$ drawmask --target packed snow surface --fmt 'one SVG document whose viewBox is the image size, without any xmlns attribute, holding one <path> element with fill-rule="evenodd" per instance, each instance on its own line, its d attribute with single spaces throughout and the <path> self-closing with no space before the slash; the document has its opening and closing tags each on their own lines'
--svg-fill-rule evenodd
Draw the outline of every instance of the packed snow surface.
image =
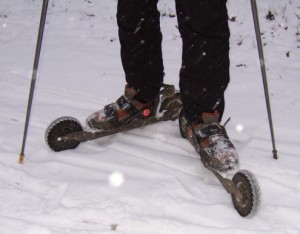
<svg viewBox="0 0 300 234">
<path fill-rule="evenodd" d="M 259 0 L 258 6 L 273 116 L 274 127 L 279 159 L 272 159 L 272 147 L 250 4 L 250 0 L 229 0 L 228 5 L 231 33 L 231 82 L 226 92 L 226 108 L 223 121 L 232 117 L 226 128 L 238 151 L 242 169 L 250 170 L 257 178 L 262 190 L 262 202 L 258 213 L 251 219 L 242 219 L 233 207 L 231 198 L 211 172 L 204 168 L 198 156 L 189 142 L 181 138 L 177 121 L 164 122 L 82 144 L 77 149 L 58 153 L 51 151 L 44 141 L 44 134 L 48 125 L 55 119 L 62 116 L 73 116 L 83 123 L 88 115 L 115 100 L 123 93 L 125 82 L 119 55 L 120 48 L 116 22 L 116 0 L 74 0 L 70 1 L 50 0 L 25 153 L 24 165 L 18 164 L 24 127 L 42 0 L 0 0 L 0 198 L 0 234 L 104 234 L 109 233 L 132 234 L 174 234 L 225 233 L 247 234 L 254 233 L 295 234 L 300 233 L 300 101 L 300 0 Z M 181 64 L 181 39 L 176 26 L 174 1 L 160 0 L 161 26 L 164 37 L 163 48 L 165 71 L 165 82 L 178 85 L 178 75 Z"/>
</svg>

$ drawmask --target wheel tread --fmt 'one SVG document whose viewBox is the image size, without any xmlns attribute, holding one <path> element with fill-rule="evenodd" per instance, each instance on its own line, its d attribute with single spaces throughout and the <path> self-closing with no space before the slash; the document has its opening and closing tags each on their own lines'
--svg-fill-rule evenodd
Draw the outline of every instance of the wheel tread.
<svg viewBox="0 0 300 234">
<path fill-rule="evenodd" d="M 240 175 L 244 177 L 247 181 L 251 190 L 251 192 L 252 202 L 251 207 L 247 214 L 241 213 L 240 213 L 235 204 L 235 207 L 239 213 L 239 214 L 245 218 L 250 218 L 254 216 L 257 212 L 260 206 L 261 202 L 261 190 L 258 182 L 254 175 L 250 171 L 246 170 L 240 170 L 242 171 L 238 171 L 233 178 L 233 181 L 236 183 L 235 179 Z"/>
<path fill-rule="evenodd" d="M 83 129 L 80 123 L 76 118 L 69 116 L 63 116 L 65 117 L 61 117 L 53 121 L 48 127 L 45 133 L 45 140 L 48 146 L 54 151 L 59 151 L 63 150 L 76 148 L 79 144 L 81 142 L 77 142 L 77 143 L 72 145 L 72 147 L 65 147 L 67 148 L 62 147 L 58 147 L 58 148 L 54 145 L 51 144 L 50 140 L 50 136 L 52 132 L 53 131 L 61 124 L 64 122 L 71 122 L 77 125 L 78 130 L 82 130 Z"/>
</svg>

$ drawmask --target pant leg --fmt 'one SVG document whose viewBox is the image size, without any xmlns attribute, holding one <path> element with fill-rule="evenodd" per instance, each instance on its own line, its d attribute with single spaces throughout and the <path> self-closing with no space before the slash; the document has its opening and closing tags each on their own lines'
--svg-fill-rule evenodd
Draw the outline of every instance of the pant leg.
<svg viewBox="0 0 300 234">
<path fill-rule="evenodd" d="M 224 92 L 229 82 L 229 40 L 230 34 L 228 24 L 228 18 L 226 4 L 227 0 L 176 0 L 176 7 L 178 18 L 178 23 L 183 42 L 182 67 L 180 71 L 180 87 L 185 113 L 190 121 L 195 122 L 202 122 L 201 115 L 204 112 L 213 112 L 217 102 L 220 101 L 220 104 L 215 108 L 222 116 L 224 109 Z"/>
<path fill-rule="evenodd" d="M 119 37 L 121 45 L 121 58 L 126 78 L 127 83 L 139 91 L 137 99 L 144 101 L 151 99 L 157 94 L 163 82 L 164 70 L 162 58 L 162 48 L 161 50 L 162 35 L 160 29 L 160 14 L 157 8 L 157 4 L 158 0 L 118 0 L 117 19 L 119 30 Z"/>
</svg>

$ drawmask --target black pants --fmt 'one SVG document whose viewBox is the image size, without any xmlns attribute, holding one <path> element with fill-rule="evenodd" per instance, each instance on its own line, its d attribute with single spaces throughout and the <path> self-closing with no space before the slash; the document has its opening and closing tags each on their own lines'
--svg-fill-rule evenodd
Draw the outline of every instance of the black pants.
<svg viewBox="0 0 300 234">
<path fill-rule="evenodd" d="M 179 30 L 181 35 L 183 44 L 182 65 L 180 72 L 180 89 L 185 113 L 191 122 L 201 122 L 201 113 L 206 112 L 212 112 L 216 110 L 222 115 L 224 108 L 224 92 L 229 82 L 229 40 L 230 34 L 228 26 L 228 18 L 226 4 L 227 0 L 175 0 Z M 119 29 L 119 35 L 121 46 L 121 57 L 127 83 L 139 91 L 138 95 L 138 99 L 146 101 L 154 97 L 158 92 L 163 82 L 164 72 L 161 44 L 162 40 L 162 35 L 160 29 L 160 15 L 157 9 L 157 4 L 158 0 L 118 0 L 118 6 L 117 17 Z M 221 103 L 216 107 L 218 101 Z"/>
</svg>

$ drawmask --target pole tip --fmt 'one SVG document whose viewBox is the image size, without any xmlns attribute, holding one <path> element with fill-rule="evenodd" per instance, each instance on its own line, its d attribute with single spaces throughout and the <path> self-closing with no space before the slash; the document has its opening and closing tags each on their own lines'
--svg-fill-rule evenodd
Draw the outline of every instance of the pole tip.
<svg viewBox="0 0 300 234">
<path fill-rule="evenodd" d="M 25 155 L 22 153 L 21 152 L 19 160 L 19 164 L 24 164 L 24 159 Z"/>
<path fill-rule="evenodd" d="M 273 158 L 277 160 L 278 159 L 277 150 L 275 149 L 271 152 L 273 152 Z"/>
</svg>

